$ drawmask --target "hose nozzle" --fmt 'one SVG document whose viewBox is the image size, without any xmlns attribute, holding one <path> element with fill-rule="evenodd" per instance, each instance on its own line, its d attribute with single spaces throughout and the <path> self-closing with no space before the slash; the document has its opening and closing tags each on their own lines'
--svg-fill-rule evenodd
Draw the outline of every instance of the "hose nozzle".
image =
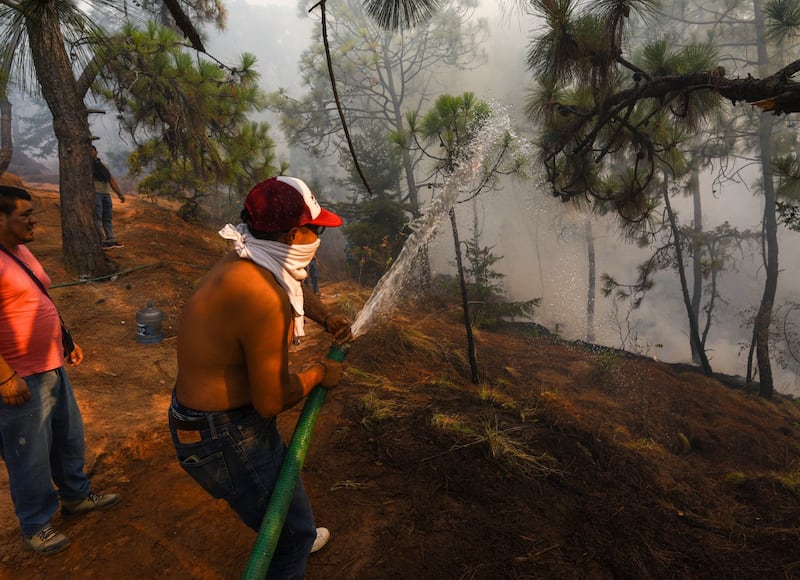
<svg viewBox="0 0 800 580">
<path fill-rule="evenodd" d="M 331 345 L 326 358 L 340 363 L 344 361 L 350 348 L 350 343 L 339 343 L 335 342 L 331 344 Z"/>
</svg>

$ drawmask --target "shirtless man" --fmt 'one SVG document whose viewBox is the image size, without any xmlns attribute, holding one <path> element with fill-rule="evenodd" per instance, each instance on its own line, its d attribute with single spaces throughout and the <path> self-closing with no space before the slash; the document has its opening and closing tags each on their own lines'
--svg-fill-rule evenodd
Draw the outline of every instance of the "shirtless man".
<svg viewBox="0 0 800 580">
<path fill-rule="evenodd" d="M 303 335 L 303 315 L 309 317 L 341 340 L 349 337 L 349 321 L 340 314 L 329 315 L 320 301 L 302 293 L 307 266 L 317 250 L 321 228 L 341 226 L 342 218 L 320 207 L 307 185 L 298 178 L 274 177 L 258 184 L 248 193 L 240 226 L 227 225 L 219 234 L 234 241 L 236 250 L 222 259 L 208 273 L 186 305 L 180 324 L 177 349 L 178 375 L 169 413 L 170 430 L 180 464 L 212 497 L 225 499 L 247 525 L 258 532 L 287 449 L 276 428 L 276 415 L 300 402 L 316 385 L 333 388 L 342 376 L 342 364 L 329 360 L 314 362 L 298 373 L 289 372 L 288 349 L 293 338 Z M 268 574 L 267 578 L 303 578 L 308 555 L 326 542 L 330 534 L 325 528 L 315 528 L 310 503 L 299 480 Z"/>
</svg>

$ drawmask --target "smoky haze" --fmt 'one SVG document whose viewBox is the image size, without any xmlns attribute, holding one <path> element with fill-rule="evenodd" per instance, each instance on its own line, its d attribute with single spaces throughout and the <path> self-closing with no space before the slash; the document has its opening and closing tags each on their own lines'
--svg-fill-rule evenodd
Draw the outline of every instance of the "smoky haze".
<svg viewBox="0 0 800 580">
<path fill-rule="evenodd" d="M 476 205 L 482 245 L 489 246 L 494 254 L 504 258 L 493 266 L 504 275 L 504 289 L 511 300 L 543 299 L 534 319 L 567 339 L 585 339 L 588 278 L 587 248 L 584 233 L 584 215 L 552 198 L 539 175 L 526 180 L 504 179 L 502 190 L 481 195 Z M 669 362 L 691 362 L 687 319 L 675 272 L 665 272 L 656 276 L 656 282 L 639 309 L 629 313 L 624 304 L 615 313 L 612 301 L 599 295 L 600 275 L 607 272 L 622 283 L 634 282 L 638 266 L 649 253 L 621 240 L 616 227 L 608 218 L 592 217 L 598 277 L 594 334 L 596 343 L 628 349 Z M 314 22 L 295 1 L 239 0 L 225 3 L 229 14 L 226 31 L 211 33 L 206 44 L 208 51 L 221 60 L 232 64 L 243 51 L 256 55 L 262 88 L 268 92 L 282 88 L 298 99 L 303 91 L 298 65 L 301 53 L 310 45 Z M 504 3 L 483 1 L 475 15 L 489 20 L 488 62 L 477 70 L 451 73 L 435 79 L 442 91 L 457 94 L 468 91 L 507 110 L 519 133 L 531 137 L 532 128 L 521 113 L 532 81 L 524 63 L 527 41 L 536 31 L 536 23 L 526 17 L 504 15 L 498 7 Z M 757 249 L 737 258 L 737 271 L 723 272 L 720 277 L 721 300 L 708 341 L 710 363 L 715 371 L 744 376 L 752 326 L 744 320 L 758 305 L 763 291 L 764 267 Z M 727 221 L 738 228 L 759 230 L 763 203 L 754 186 L 760 175 L 754 170 L 735 181 L 713 185 L 709 173 L 702 177 L 705 231 Z M 800 274 L 795 266 L 800 234 L 780 228 L 781 270 L 776 307 L 788 301 L 799 302 Z M 443 223 L 431 254 L 435 271 L 453 274 L 453 248 L 448 225 Z M 774 364 L 775 386 L 779 392 L 800 395 L 796 363 L 787 371 Z M 290 160 L 291 155 L 274 116 L 267 114 L 277 146 L 278 159 Z M 683 225 L 691 223 L 692 209 L 690 200 L 678 197 L 673 201 Z M 472 204 L 458 207 L 459 223 L 466 235 L 472 224 Z M 337 159 L 324 159 L 318 162 L 335 176 Z M 775 315 L 772 329 L 782 331 L 784 320 Z M 787 321 L 800 325 L 800 313 L 794 312 Z M 114 119 L 97 119 L 98 127 Z"/>
<path fill-rule="evenodd" d="M 504 288 L 510 300 L 543 299 L 534 319 L 567 339 L 585 339 L 588 278 L 587 245 L 583 234 L 585 216 L 549 196 L 547 187 L 535 176 L 527 181 L 505 179 L 502 191 L 484 193 L 476 204 L 482 243 L 503 259 L 495 264 L 495 269 L 505 275 Z M 209 39 L 208 49 L 218 57 L 232 59 L 243 50 L 257 55 L 264 91 L 285 88 L 291 96 L 298 97 L 303 93 L 298 68 L 299 55 L 310 44 L 314 21 L 302 13 L 294 2 L 240 1 L 229 3 L 228 30 Z M 656 276 L 656 282 L 639 309 L 630 312 L 624 303 L 615 312 L 611 299 L 599 296 L 599 279 L 595 318 L 595 341 L 608 346 L 621 347 L 669 362 L 691 362 L 687 320 L 676 273 L 665 272 Z M 510 17 L 498 8 L 501 3 L 483 2 L 476 15 L 489 20 L 488 62 L 477 70 L 448 74 L 436 80 L 452 94 L 473 91 L 477 97 L 501 105 L 514 120 L 520 134 L 530 135 L 531 128 L 521 113 L 531 82 L 524 60 L 527 41 L 537 24 L 526 17 Z M 751 253 L 737 258 L 737 271 L 723 272 L 720 277 L 721 296 L 708 344 L 710 362 L 715 371 L 744 376 L 752 326 L 744 322 L 745 311 L 757 307 L 763 290 L 763 266 L 759 255 Z M 704 195 L 704 230 L 727 221 L 740 229 L 758 229 L 764 202 L 753 190 L 759 174 L 754 172 L 734 182 L 714 186 L 716 196 Z M 634 282 L 638 266 L 649 253 L 623 241 L 609 218 L 592 217 L 596 249 L 597 277 L 606 272 L 622 283 Z M 791 264 L 800 236 L 783 228 L 780 235 L 782 266 L 776 307 L 788 300 L 798 301 L 798 272 Z M 452 274 L 454 257 L 449 227 L 442 226 L 431 254 L 435 270 Z M 774 364 L 775 386 L 779 392 L 800 395 L 797 373 Z M 674 202 L 682 224 L 690 224 L 692 213 L 691 202 L 679 197 Z M 472 207 L 458 207 L 459 225 L 466 233 L 472 222 Z M 271 120 L 281 159 L 289 157 L 275 119 Z M 704 175 L 702 191 L 712 191 L 711 175 Z M 331 159 L 327 159 L 332 176 L 335 170 Z M 800 324 L 800 313 L 789 319 Z"/>
</svg>

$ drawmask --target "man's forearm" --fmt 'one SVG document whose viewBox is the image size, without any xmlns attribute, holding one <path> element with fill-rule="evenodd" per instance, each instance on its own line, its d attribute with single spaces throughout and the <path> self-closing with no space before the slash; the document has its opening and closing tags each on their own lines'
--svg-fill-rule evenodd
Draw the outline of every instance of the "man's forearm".
<svg viewBox="0 0 800 580">
<path fill-rule="evenodd" d="M 111 187 L 113 190 L 118 196 L 123 197 L 123 195 L 119 186 L 118 182 L 112 177 L 110 183 Z"/>
<path fill-rule="evenodd" d="M 330 314 L 329 310 L 322 302 L 319 297 L 315 294 L 303 284 L 304 308 L 304 315 L 320 325 L 325 326 L 325 320 Z"/>
<path fill-rule="evenodd" d="M 10 364 L 8 364 L 4 357 L 0 356 L 0 381 L 10 378 L 17 372 L 12 368 Z"/>
</svg>

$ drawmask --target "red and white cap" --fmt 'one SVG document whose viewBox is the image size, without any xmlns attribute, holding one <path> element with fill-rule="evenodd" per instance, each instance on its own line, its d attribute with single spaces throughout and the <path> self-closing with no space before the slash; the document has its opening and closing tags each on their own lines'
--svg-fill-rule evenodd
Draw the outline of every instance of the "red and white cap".
<svg viewBox="0 0 800 580">
<path fill-rule="evenodd" d="M 332 212 L 321 207 L 308 186 L 299 178 L 283 176 L 270 178 L 255 185 L 248 194 L 244 204 L 251 217 L 250 226 L 255 230 L 265 232 L 280 232 L 307 225 L 313 225 L 329 227 L 337 227 L 343 224 L 342 218 Z"/>
</svg>

